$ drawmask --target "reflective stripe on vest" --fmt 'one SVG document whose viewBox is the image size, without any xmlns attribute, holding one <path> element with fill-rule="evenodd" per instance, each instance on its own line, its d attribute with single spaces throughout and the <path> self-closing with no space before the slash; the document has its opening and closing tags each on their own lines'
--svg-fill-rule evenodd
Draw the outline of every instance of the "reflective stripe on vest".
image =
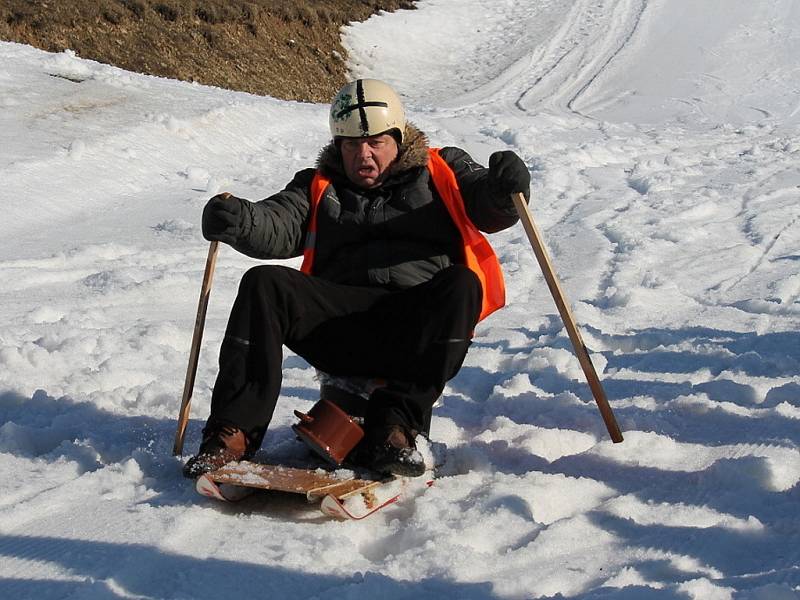
<svg viewBox="0 0 800 600">
<path fill-rule="evenodd" d="M 427 167 L 435 187 L 462 238 L 464 264 L 479 278 L 483 291 L 482 308 L 479 321 L 505 305 L 505 286 L 500 264 L 490 244 L 468 217 L 455 174 L 447 163 L 439 154 L 438 149 L 430 148 Z M 317 230 L 317 212 L 324 193 L 331 181 L 317 170 L 311 184 L 310 195 L 310 217 L 301 268 L 301 272 L 312 274 Z"/>
</svg>

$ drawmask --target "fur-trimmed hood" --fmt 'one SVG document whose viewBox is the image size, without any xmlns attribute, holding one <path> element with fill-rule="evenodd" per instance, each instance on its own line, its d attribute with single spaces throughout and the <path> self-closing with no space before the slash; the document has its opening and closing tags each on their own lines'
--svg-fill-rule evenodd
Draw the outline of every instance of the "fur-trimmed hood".
<svg viewBox="0 0 800 600">
<path fill-rule="evenodd" d="M 426 135 L 411 123 L 407 123 L 405 128 L 404 141 L 400 146 L 397 159 L 390 167 L 386 179 L 388 181 L 413 169 L 426 166 L 428 161 L 428 140 Z M 342 162 L 342 157 L 339 145 L 332 141 L 320 151 L 316 167 L 321 170 L 324 175 L 335 178 L 346 178 Z"/>
</svg>

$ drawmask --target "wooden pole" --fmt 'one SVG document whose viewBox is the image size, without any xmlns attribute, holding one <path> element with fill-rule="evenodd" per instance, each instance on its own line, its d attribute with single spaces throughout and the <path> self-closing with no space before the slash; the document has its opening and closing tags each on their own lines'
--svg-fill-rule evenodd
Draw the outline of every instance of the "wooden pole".
<svg viewBox="0 0 800 600">
<path fill-rule="evenodd" d="M 207 309 L 218 250 L 219 242 L 214 241 L 210 243 L 200 295 L 194 329 L 183 393 L 173 451 L 174 455 L 178 456 L 182 454 L 185 433 L 189 418 L 190 407 L 203 333 Z"/>
<path fill-rule="evenodd" d="M 523 193 L 517 193 L 513 195 L 514 203 L 550 291 L 561 316 L 577 357 L 583 370 L 589 385 L 611 438 L 616 443 L 623 442 L 623 437 L 586 347 L 583 341 L 554 270 L 540 233 L 534 222 L 524 197 Z"/>
</svg>

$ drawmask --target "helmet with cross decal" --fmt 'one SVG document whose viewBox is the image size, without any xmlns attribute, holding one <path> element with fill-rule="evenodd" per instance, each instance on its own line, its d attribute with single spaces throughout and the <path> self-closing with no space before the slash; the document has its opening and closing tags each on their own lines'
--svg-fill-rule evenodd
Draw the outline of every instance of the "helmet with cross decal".
<svg viewBox="0 0 800 600">
<path fill-rule="evenodd" d="M 359 79 L 345 85 L 337 94 L 331 104 L 330 116 L 329 120 L 331 133 L 334 138 L 343 137 L 368 137 L 385 133 L 391 133 L 397 136 L 398 143 L 402 143 L 406 123 L 403 106 L 397 93 L 386 83 L 373 79 Z"/>
</svg>

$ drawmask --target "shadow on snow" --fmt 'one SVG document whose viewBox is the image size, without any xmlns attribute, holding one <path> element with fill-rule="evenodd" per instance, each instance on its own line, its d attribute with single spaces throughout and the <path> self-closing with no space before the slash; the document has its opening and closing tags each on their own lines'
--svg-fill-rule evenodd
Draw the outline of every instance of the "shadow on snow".
<svg viewBox="0 0 800 600">
<path fill-rule="evenodd" d="M 12 578 L 0 579 L 0 598 L 35 598 L 45 600 L 69 597 L 127 598 L 133 595 L 140 597 L 214 599 L 231 596 L 253 598 L 326 597 L 379 597 L 386 600 L 405 598 L 425 599 L 454 598 L 474 599 L 493 598 L 490 585 L 449 582 L 443 579 L 431 578 L 415 581 L 401 581 L 373 572 L 338 575 L 309 572 L 212 557 L 202 558 L 175 554 L 152 546 L 47 537 L 33 537 L 17 535 L 0 535 L 0 556 L 23 561 L 45 561 L 61 568 L 64 579 L 38 579 Z M 307 556 L 309 566 L 314 569 L 314 556 Z"/>
</svg>

